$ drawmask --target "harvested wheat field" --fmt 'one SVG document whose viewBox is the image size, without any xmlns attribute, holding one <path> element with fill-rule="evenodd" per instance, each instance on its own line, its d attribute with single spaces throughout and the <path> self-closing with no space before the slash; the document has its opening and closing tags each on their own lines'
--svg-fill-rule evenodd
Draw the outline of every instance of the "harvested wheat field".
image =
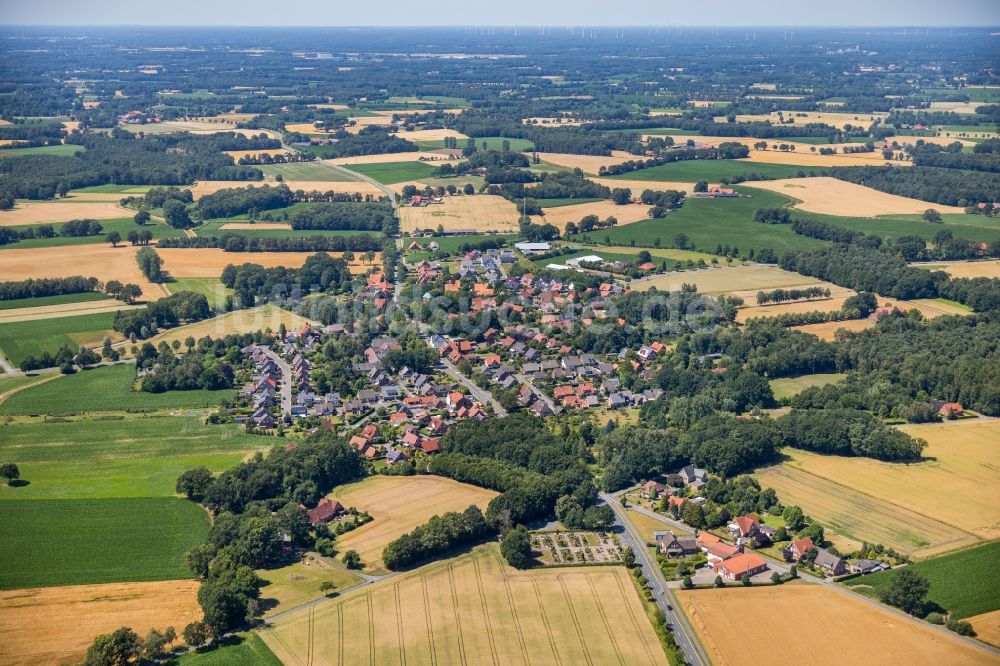
<svg viewBox="0 0 1000 666">
<path fill-rule="evenodd" d="M 265 130 L 237 130 L 235 123 L 222 120 L 198 119 L 188 120 L 170 120 L 159 123 L 154 123 L 139 125 L 125 125 L 124 129 L 136 133 L 153 134 L 157 133 L 188 132 L 195 134 L 208 134 L 226 131 L 238 131 L 244 134 L 248 132 L 258 133 Z"/>
<path fill-rule="evenodd" d="M 971 309 L 958 303 L 954 303 L 938 299 L 917 299 L 908 301 L 897 301 L 893 302 L 897 307 L 905 311 L 916 309 L 927 319 L 931 319 L 942 316 L 949 315 L 959 315 L 963 316 L 971 313 Z"/>
<path fill-rule="evenodd" d="M 229 252 L 216 248 L 165 248 L 156 250 L 163 260 L 164 268 L 175 278 L 219 277 L 226 265 L 232 264 L 255 263 L 269 268 L 280 266 L 291 268 L 299 268 L 312 253 L 308 252 Z M 380 262 L 380 253 L 376 253 L 373 263 L 362 263 L 360 254 L 355 254 L 355 259 L 350 265 L 352 273 L 361 274 Z M 338 257 L 343 253 L 327 252 L 331 257 Z"/>
<path fill-rule="evenodd" d="M 792 118 L 792 125 L 798 125 L 802 126 L 813 123 L 821 123 L 842 129 L 848 125 L 867 128 L 877 120 L 885 116 L 887 114 L 875 114 L 831 112 L 820 112 L 810 111 L 806 112 L 790 111 L 784 111 L 782 114 L 785 122 Z M 769 114 L 758 114 L 736 115 L 737 122 L 752 122 L 769 121 L 776 125 L 783 124 L 778 112 L 773 112 Z"/>
<path fill-rule="evenodd" d="M 829 177 L 815 177 L 800 179 L 782 179 L 767 181 L 757 181 L 747 186 L 776 192 L 799 200 L 794 208 L 816 213 L 843 216 L 868 217 L 892 214 L 918 214 L 931 207 L 942 213 L 965 213 L 963 208 L 935 204 L 885 193 L 874 189 Z"/>
<path fill-rule="evenodd" d="M 579 223 L 582 218 L 588 215 L 597 215 L 602 221 L 611 215 L 616 218 L 619 226 L 650 218 L 648 214 L 650 206 L 642 204 L 634 204 L 618 205 L 609 200 L 601 200 L 601 201 L 546 208 L 544 216 L 535 216 L 531 219 L 536 223 L 550 223 L 563 230 L 568 222 Z"/>
<path fill-rule="evenodd" d="M 942 270 L 948 273 L 951 277 L 958 278 L 974 278 L 979 277 L 996 278 L 1000 278 L 1000 260 L 987 260 L 983 261 L 970 261 L 936 262 L 932 265 L 934 270 Z M 921 264 L 913 264 L 919 266 Z"/>
<path fill-rule="evenodd" d="M 168 294 L 162 285 L 151 283 L 140 271 L 133 257 L 138 248 L 130 246 L 120 246 L 116 248 L 102 244 L 76 245 L 4 250 L 0 264 L 0 281 L 14 281 L 32 278 L 44 278 L 67 277 L 76 275 L 93 276 L 104 282 L 111 280 L 137 284 L 142 290 L 143 300 L 153 300 Z"/>
<path fill-rule="evenodd" d="M 881 666 L 885 664 L 909 664 L 914 666 L 967 665 L 990 663 L 991 657 L 985 650 L 967 644 L 945 630 L 899 614 L 821 585 L 786 585 L 733 589 L 684 590 L 677 592 L 678 598 L 713 663 L 719 666 L 753 665 L 771 663 L 808 664 L 845 664 Z"/>
<path fill-rule="evenodd" d="M 648 279 L 633 280 L 631 284 L 633 289 L 643 291 L 655 286 L 659 291 L 679 290 L 684 283 L 697 285 L 699 293 L 715 294 L 741 292 L 751 293 L 755 295 L 757 291 L 781 288 L 816 286 L 824 284 L 822 281 L 813 279 L 773 266 L 761 264 L 740 265 L 742 266 L 712 268 L 661 275 Z"/>
<path fill-rule="evenodd" d="M 224 224 L 219 227 L 220 230 L 290 230 L 291 226 L 287 223 L 273 223 L 265 222 L 245 223 L 233 222 Z"/>
<path fill-rule="evenodd" d="M 464 140 L 468 138 L 467 135 L 452 129 L 423 129 L 419 130 L 405 131 L 397 134 L 398 137 L 414 142 L 423 141 L 442 140 L 446 138 L 453 137 L 457 139 Z"/>
<path fill-rule="evenodd" d="M 70 316 L 102 313 L 146 307 L 141 305 L 129 305 L 113 299 L 91 301 L 15 309 L 0 310 L 0 324 L 25 321 L 33 321 Z"/>
<path fill-rule="evenodd" d="M 439 153 L 424 151 L 407 152 L 365 155 L 329 159 L 324 161 L 331 164 L 337 165 L 348 166 L 354 164 L 374 164 L 407 162 L 416 161 L 435 162 L 448 161 L 447 157 Z"/>
<path fill-rule="evenodd" d="M 814 335 L 823 340 L 832 342 L 835 338 L 836 331 L 843 329 L 852 332 L 857 332 L 862 331 L 874 326 L 873 321 L 866 319 L 859 319 L 835 322 L 828 322 L 791 327 L 797 330 Z"/>
<path fill-rule="evenodd" d="M 301 316 L 270 304 L 265 304 L 254 308 L 235 310 L 219 316 L 167 330 L 150 339 L 154 345 L 158 345 L 161 341 L 169 343 L 175 340 L 182 342 L 189 336 L 198 339 L 207 336 L 218 339 L 231 334 L 245 334 L 268 328 L 276 332 L 282 323 L 287 329 L 294 330 L 306 323 L 311 324 L 315 323 Z"/>
<path fill-rule="evenodd" d="M 288 150 L 281 148 L 277 149 L 240 150 L 228 151 L 222 151 L 227 155 L 233 158 L 234 162 L 238 162 L 241 158 L 248 157 L 268 156 L 273 157 L 279 155 L 287 155 L 292 154 Z"/>
<path fill-rule="evenodd" d="M 935 102 L 931 102 L 930 107 L 931 111 L 947 111 L 964 114 L 972 114 L 976 113 L 976 108 L 986 105 L 986 103 L 973 101 L 967 102 L 958 102 L 939 101 Z"/>
<path fill-rule="evenodd" d="M 375 520 L 337 539 L 338 550 L 356 549 L 367 568 L 380 568 L 382 550 L 387 543 L 425 522 L 433 515 L 453 511 L 461 511 L 474 504 L 485 510 L 487 504 L 498 493 L 436 476 L 422 476 L 400 477 L 378 476 L 339 488 L 333 495 L 346 507 L 353 507 L 371 514 Z"/>
<path fill-rule="evenodd" d="M 112 202 L 68 202 L 64 201 L 48 202 L 29 201 L 31 202 L 18 202 L 12 210 L 0 211 L 0 226 L 15 226 L 42 223 L 55 223 L 78 219 L 93 219 L 102 220 L 134 216 L 135 211 L 124 209 Z M 122 195 L 116 195 L 119 200 Z"/>
<path fill-rule="evenodd" d="M 402 206 L 398 211 L 401 223 L 401 229 L 404 233 L 419 229 L 436 229 L 439 225 L 445 230 L 471 230 L 479 233 L 493 231 L 501 232 L 514 231 L 518 228 L 519 215 L 517 207 L 511 202 L 499 196 L 487 195 L 469 195 L 463 196 L 444 197 L 443 203 L 419 207 Z"/>
<path fill-rule="evenodd" d="M 359 181 L 285 181 L 284 184 L 288 186 L 293 192 L 300 189 L 307 192 L 316 191 L 324 192 L 329 191 L 352 194 L 359 193 L 363 195 L 384 196 L 385 194 L 381 189 L 371 183 Z M 254 187 L 266 185 L 274 186 L 275 182 L 252 181 L 198 181 L 190 189 L 195 200 L 223 189 Z"/>
<path fill-rule="evenodd" d="M 99 633 L 109 633 L 122 626 L 130 626 L 142 636 L 152 627 L 161 631 L 172 625 L 178 633 L 189 623 L 201 618 L 201 613 L 196 597 L 199 582 L 191 580 L 154 582 L 84 585 L 0 591 L 0 664 L 51 664 L 82 661 L 87 648 Z"/>
<path fill-rule="evenodd" d="M 626 569 L 618 566 L 518 571 L 503 562 L 496 544 L 487 544 L 454 559 L 438 562 L 347 594 L 331 602 L 291 616 L 262 631 L 260 636 L 286 666 L 374 664 L 588 664 L 667 665 L 667 659 Z"/>
<path fill-rule="evenodd" d="M 783 451 L 789 458 L 782 464 L 757 471 L 761 483 L 775 488 L 785 503 L 798 505 L 829 529 L 854 539 L 889 545 L 914 555 L 927 556 L 986 539 L 1000 538 L 1000 505 L 996 500 L 997 470 L 1000 466 L 1000 420 L 975 419 L 933 424 L 900 426 L 900 430 L 927 441 L 923 462 L 907 464 L 888 463 L 866 458 L 827 456 L 791 449 Z M 941 502 L 939 493 L 945 493 L 950 501 Z"/>
<path fill-rule="evenodd" d="M 884 159 L 880 151 L 868 153 L 839 153 L 832 155 L 824 155 L 817 153 L 803 151 L 797 147 L 796 151 L 751 150 L 747 159 L 749 161 L 759 163 L 799 165 L 808 168 L 826 168 L 836 166 L 882 166 L 887 164 L 901 166 L 911 166 L 912 162 L 903 162 Z"/>
<path fill-rule="evenodd" d="M 743 323 L 750 319 L 772 317 L 788 314 L 798 314 L 816 311 L 821 312 L 833 312 L 841 310 L 846 299 L 854 295 L 854 291 L 837 287 L 839 288 L 831 288 L 831 297 L 811 300 L 760 306 L 743 307 L 738 310 L 736 319 L 738 323 Z M 754 302 L 754 298 L 742 296 L 747 303 Z M 739 296 L 739 291 L 733 293 Z"/>
<path fill-rule="evenodd" d="M 633 196 L 638 196 L 642 191 L 647 189 L 657 191 L 675 190 L 689 194 L 693 193 L 694 182 L 646 181 L 642 180 L 613 179 L 596 177 L 589 180 L 611 188 L 627 188 L 631 189 Z"/>
<path fill-rule="evenodd" d="M 623 151 L 613 151 L 611 156 L 580 155 L 574 154 L 548 153 L 536 153 L 543 162 L 572 169 L 579 168 L 586 174 L 597 174 L 600 168 L 617 165 L 632 160 L 640 159 L 633 155 Z"/>
<path fill-rule="evenodd" d="M 971 624 L 972 624 L 978 639 L 995 646 L 1000 647 L 1000 610 L 997 610 L 971 617 L 963 618 Z"/>
</svg>

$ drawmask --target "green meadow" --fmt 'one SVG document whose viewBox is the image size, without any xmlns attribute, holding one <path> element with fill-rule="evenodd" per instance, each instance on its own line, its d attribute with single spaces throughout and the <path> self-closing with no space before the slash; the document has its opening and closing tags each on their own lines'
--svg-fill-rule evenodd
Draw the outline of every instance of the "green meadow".
<svg viewBox="0 0 1000 666">
<path fill-rule="evenodd" d="M 256 166 L 268 177 L 273 177 L 280 175 L 287 181 L 320 181 L 339 182 L 355 180 L 341 170 L 327 163 L 318 160 L 316 161 L 286 163 L 282 164 L 260 165 Z"/>
<path fill-rule="evenodd" d="M 612 179 L 675 182 L 692 182 L 704 180 L 714 183 L 750 174 L 757 174 L 771 179 L 792 178 L 802 174 L 809 175 L 822 175 L 824 170 L 804 166 L 781 164 L 773 164 L 733 159 L 719 160 L 686 160 L 638 170 L 614 176 L 608 176 Z"/>
<path fill-rule="evenodd" d="M 67 344 L 75 353 L 82 343 L 100 343 L 104 335 L 111 332 L 115 312 L 100 313 L 0 324 L 0 349 L 14 365 L 18 365 L 28 356 L 37 356 L 45 352 L 55 353 L 62 345 Z"/>
<path fill-rule="evenodd" d="M 163 223 L 152 222 L 145 225 L 137 225 L 132 218 L 116 218 L 99 221 L 103 229 L 101 234 L 89 236 L 57 236 L 49 238 L 38 238 L 26 239 L 0 246 L 0 252 L 4 249 L 22 249 L 87 244 L 95 244 L 106 243 L 106 235 L 113 231 L 117 231 L 121 237 L 121 245 L 128 245 L 127 236 L 128 232 L 134 230 L 148 230 L 152 232 L 154 241 L 170 237 L 179 237 L 185 235 L 182 230 L 173 228 Z M 36 228 L 41 225 L 12 226 L 14 230 L 23 231 L 31 227 Z M 58 230 L 60 224 L 56 223 L 52 225 Z"/>
<path fill-rule="evenodd" d="M 178 666 L 282 666 L 282 662 L 276 657 L 262 640 L 254 632 L 238 636 L 233 636 L 223 639 L 213 646 L 182 654 L 174 663 Z"/>
<path fill-rule="evenodd" d="M 383 184 L 387 185 L 421 179 L 428 177 L 435 171 L 436 167 L 422 162 L 391 162 L 387 163 L 357 164 L 344 165 L 350 170 L 367 176 Z"/>
<path fill-rule="evenodd" d="M 0 149 L 0 158 L 13 157 L 17 157 L 27 155 L 40 155 L 71 156 L 80 151 L 86 150 L 85 146 L 70 144 L 58 144 L 56 145 L 42 146 L 19 148 L 5 147 Z"/>
<path fill-rule="evenodd" d="M 133 390 L 134 366 L 129 363 L 96 368 L 61 377 L 41 385 L 19 392 L 0 404 L 0 415 L 63 414 L 88 411 L 103 412 L 195 408 L 218 406 L 221 400 L 234 398 L 235 392 L 231 389 L 209 390 L 173 391 L 157 394 Z"/>
<path fill-rule="evenodd" d="M 180 291 L 189 291 L 206 296 L 210 307 L 216 311 L 222 311 L 225 304 L 226 297 L 232 294 L 233 290 L 225 287 L 218 278 L 179 278 L 165 284 L 171 293 L 176 293 Z"/>
<path fill-rule="evenodd" d="M 186 500 L 175 498 L 133 498 L 129 499 L 33 500 L 10 500 L 2 503 L 4 519 L 0 523 L 0 589 L 134 581 L 149 581 L 191 578 L 193 574 L 183 565 L 182 556 L 186 550 L 204 541 L 209 527 L 209 517 L 200 506 Z"/>
</svg>

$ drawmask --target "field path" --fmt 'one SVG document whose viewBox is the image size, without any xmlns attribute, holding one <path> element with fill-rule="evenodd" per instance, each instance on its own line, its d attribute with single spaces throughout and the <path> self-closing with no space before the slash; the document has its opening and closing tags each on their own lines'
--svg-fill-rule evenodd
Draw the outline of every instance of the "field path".
<svg viewBox="0 0 1000 666">
<path fill-rule="evenodd" d="M 34 382 L 16 387 L 0 394 L 0 404 L 2 404 L 6 399 L 20 391 L 37 386 L 40 384 L 65 376 L 60 373 L 53 373 L 48 376 L 41 378 L 40 381 Z M 0 354 L 0 362 L 7 363 L 6 358 Z M 8 374 L 14 374 L 16 371 L 12 369 Z"/>
</svg>

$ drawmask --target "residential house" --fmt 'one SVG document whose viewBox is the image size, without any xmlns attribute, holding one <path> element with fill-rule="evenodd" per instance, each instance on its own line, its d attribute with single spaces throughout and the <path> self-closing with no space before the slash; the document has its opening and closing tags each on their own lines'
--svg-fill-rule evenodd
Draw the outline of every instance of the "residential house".
<svg viewBox="0 0 1000 666">
<path fill-rule="evenodd" d="M 768 570 L 767 562 L 761 557 L 754 553 L 741 553 L 726 559 L 714 566 L 715 571 L 725 579 L 736 581 L 740 580 L 744 575 L 751 576 L 755 576 Z"/>
<path fill-rule="evenodd" d="M 807 552 L 810 548 L 815 547 L 812 538 L 805 538 L 794 540 L 788 545 L 782 551 L 786 558 L 792 561 L 799 561 Z"/>
<path fill-rule="evenodd" d="M 308 510 L 309 523 L 314 526 L 320 523 L 325 523 L 340 515 L 346 513 L 345 509 L 338 501 L 327 498 L 323 498 L 315 508 Z"/>
<path fill-rule="evenodd" d="M 655 531 L 654 537 L 660 552 L 671 557 L 679 557 L 692 555 L 698 552 L 697 538 L 693 537 L 676 537 L 671 531 Z"/>
<path fill-rule="evenodd" d="M 847 569 L 845 561 L 841 558 L 834 555 L 825 549 L 820 549 L 817 554 L 816 558 L 814 562 L 814 566 L 825 571 L 829 574 L 835 576 L 841 575 L 845 573 Z"/>
<path fill-rule="evenodd" d="M 648 499 L 654 499 L 660 497 L 667 491 L 667 487 L 665 485 L 654 480 L 649 480 L 640 486 L 640 497 Z"/>
</svg>

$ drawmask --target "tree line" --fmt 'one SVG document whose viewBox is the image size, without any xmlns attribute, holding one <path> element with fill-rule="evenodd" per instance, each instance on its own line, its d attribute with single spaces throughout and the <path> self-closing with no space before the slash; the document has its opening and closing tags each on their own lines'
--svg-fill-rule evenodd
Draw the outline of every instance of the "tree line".
<svg viewBox="0 0 1000 666">
<path fill-rule="evenodd" d="M 220 236 L 198 236 L 194 237 L 182 236 L 159 239 L 156 247 L 165 248 L 219 248 L 227 252 L 373 252 L 381 250 L 383 245 L 383 237 L 374 234 L 328 235 L 313 235 L 298 237 L 256 237 L 243 235 L 253 230 L 240 233 L 224 233 Z"/>
<path fill-rule="evenodd" d="M 112 328 L 130 338 L 146 338 L 156 334 L 158 329 L 175 327 L 181 323 L 198 321 L 213 316 L 205 295 L 187 291 L 180 291 L 149 304 L 145 309 L 123 310 L 116 312 L 113 322 Z"/>
<path fill-rule="evenodd" d="M 917 166 L 906 168 L 867 166 L 863 167 L 832 167 L 828 174 L 838 179 L 866 186 L 880 191 L 939 204 L 964 207 L 981 203 L 1000 202 L 1000 179 L 989 173 L 957 169 Z"/>
<path fill-rule="evenodd" d="M 61 278 L 43 278 L 0 282 L 0 301 L 42 297 L 48 296 L 92 292 L 98 291 L 101 287 L 101 283 L 96 277 L 70 276 Z"/>
</svg>

